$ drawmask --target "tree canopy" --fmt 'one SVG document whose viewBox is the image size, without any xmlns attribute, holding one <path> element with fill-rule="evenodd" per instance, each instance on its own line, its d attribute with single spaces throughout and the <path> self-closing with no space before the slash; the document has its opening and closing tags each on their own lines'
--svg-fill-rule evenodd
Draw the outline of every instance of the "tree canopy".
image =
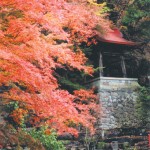
<svg viewBox="0 0 150 150">
<path fill-rule="evenodd" d="M 0 60 L 0 83 L 1 91 L 0 95 L 3 102 L 7 103 L 11 101 L 15 101 L 19 102 L 19 107 L 13 111 L 11 115 L 17 123 L 20 123 L 22 117 L 30 114 L 29 121 L 34 125 L 38 126 L 41 124 L 48 124 L 51 128 L 55 128 L 59 133 L 68 132 L 75 134 L 77 134 L 76 130 L 73 125 L 81 124 L 89 128 L 93 132 L 93 124 L 95 120 L 94 116 L 91 115 L 91 110 L 96 110 L 96 96 L 94 95 L 92 90 L 78 90 L 71 94 L 66 90 L 61 89 L 56 76 L 56 69 L 61 68 L 72 71 L 77 70 L 91 75 L 93 72 L 92 66 L 86 66 L 87 59 L 80 48 L 80 44 L 84 42 L 88 44 L 95 43 L 94 37 L 98 32 L 102 31 L 101 34 L 110 30 L 110 22 L 106 20 L 104 14 L 99 15 L 103 5 L 97 4 L 93 5 L 90 1 L 82 0 L 12 0 L 2 0 L 0 3 Z M 97 27 L 99 27 L 100 31 L 97 31 Z"/>
</svg>

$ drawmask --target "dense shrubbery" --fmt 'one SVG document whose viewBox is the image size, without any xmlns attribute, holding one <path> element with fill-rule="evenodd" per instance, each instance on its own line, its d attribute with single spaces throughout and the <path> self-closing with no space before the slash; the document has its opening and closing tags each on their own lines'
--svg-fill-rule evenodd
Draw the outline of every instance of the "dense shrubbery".
<svg viewBox="0 0 150 150">
<path fill-rule="evenodd" d="M 47 150 L 65 150 L 65 148 L 62 142 L 57 140 L 57 136 L 56 132 L 53 131 L 45 127 L 41 127 L 43 128 L 39 128 L 37 131 L 35 128 L 29 131 L 28 133 L 35 139 L 39 140 L 42 144 Z"/>
<path fill-rule="evenodd" d="M 136 109 L 137 109 L 137 115 L 139 119 L 140 121 L 141 119 L 141 124 L 142 126 L 146 126 L 150 125 L 150 108 L 149 110 L 150 106 L 150 87 L 140 87 L 138 90 L 139 97 L 138 97 Z"/>
<path fill-rule="evenodd" d="M 19 124 L 14 119 L 12 115 L 14 111 L 22 110 L 24 109 L 19 102 L 10 102 L 6 105 L 1 105 L 0 109 L 0 113 L 3 115 L 2 119 L 0 123 L 0 148 L 5 148 L 10 147 L 11 149 L 16 148 L 22 148 L 26 147 L 35 150 L 33 149 L 40 150 L 46 150 L 44 149 L 51 150 L 64 150 L 65 148 L 62 142 L 58 140 L 57 139 L 57 135 L 55 131 L 45 126 L 41 127 L 34 127 L 29 123 L 27 119 L 29 119 L 30 116 L 22 116 L 21 119 L 18 115 L 19 120 Z"/>
<path fill-rule="evenodd" d="M 18 150 L 22 149 L 26 147 L 33 150 L 45 150 L 44 146 L 42 144 L 39 140 L 35 140 L 32 136 L 28 134 L 24 131 L 20 129 L 16 130 L 13 126 L 8 123 L 4 122 L 1 122 L 0 125 L 0 149 L 4 150 L 7 149 L 14 149 Z"/>
</svg>

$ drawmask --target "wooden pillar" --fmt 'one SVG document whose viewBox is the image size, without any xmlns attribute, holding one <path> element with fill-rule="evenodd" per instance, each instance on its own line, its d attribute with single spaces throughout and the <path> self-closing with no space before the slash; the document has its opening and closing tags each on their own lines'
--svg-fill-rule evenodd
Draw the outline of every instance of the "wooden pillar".
<svg viewBox="0 0 150 150">
<path fill-rule="evenodd" d="M 125 77 L 126 79 L 127 75 L 125 63 L 124 56 L 121 56 L 121 66 L 124 79 Z"/>
<path fill-rule="evenodd" d="M 99 61 L 100 73 L 100 77 L 103 77 L 103 62 L 101 50 L 99 55 L 100 57 L 99 56 Z"/>
</svg>

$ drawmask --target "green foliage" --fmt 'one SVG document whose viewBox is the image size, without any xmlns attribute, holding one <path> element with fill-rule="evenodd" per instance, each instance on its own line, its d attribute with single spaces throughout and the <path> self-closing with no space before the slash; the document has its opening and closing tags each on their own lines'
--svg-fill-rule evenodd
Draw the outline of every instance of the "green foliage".
<svg viewBox="0 0 150 150">
<path fill-rule="evenodd" d="M 9 115 L 10 114 L 16 109 L 18 109 L 20 107 L 19 102 L 13 101 L 12 101 L 6 105 L 5 108 L 6 113 L 8 113 L 8 115 L 7 119 L 9 123 L 10 124 L 14 126 L 11 126 L 16 128 L 15 128 L 19 130 L 19 134 L 17 136 L 19 137 L 14 137 L 19 139 L 19 143 L 20 145 L 24 145 L 25 142 L 30 149 L 30 147 L 34 149 L 38 145 L 42 146 L 42 145 L 48 150 L 65 150 L 65 148 L 63 144 L 63 142 L 57 140 L 57 136 L 56 132 L 52 131 L 51 131 L 46 127 L 42 127 L 38 129 L 34 128 L 33 128 L 30 130 L 29 131 L 26 125 L 26 124 L 25 118 L 26 119 L 25 115 L 22 119 L 22 120 L 21 124 L 17 125 Z M 16 129 L 15 132 L 18 132 Z M 37 148 L 36 148 L 37 150 L 39 149 Z M 32 144 L 33 142 L 33 146 Z M 40 150 L 40 147 L 39 148 Z"/>
<path fill-rule="evenodd" d="M 124 150 L 129 150 L 130 146 L 129 142 L 124 142 L 123 145 Z"/>
<path fill-rule="evenodd" d="M 75 83 L 74 83 L 68 79 L 64 78 L 66 77 L 61 77 L 60 79 L 59 77 L 59 82 L 63 85 L 68 86 L 66 87 L 70 88 L 74 90 L 85 89 L 85 87 L 80 85 L 81 84 Z"/>
<path fill-rule="evenodd" d="M 135 22 L 136 21 L 145 15 L 145 13 L 143 11 L 136 9 L 136 7 L 131 8 L 133 7 L 129 7 L 127 13 L 126 11 L 126 15 L 123 19 L 123 23 L 129 24 Z"/>
<path fill-rule="evenodd" d="M 146 39 L 148 39 L 150 35 L 149 26 L 150 28 L 150 22 L 149 18 L 150 14 L 150 1 L 148 0 L 136 0 L 136 1 L 134 0 L 131 4 L 130 2 L 125 12 L 125 15 L 122 20 L 123 25 L 127 26 L 128 28 L 128 32 L 133 32 L 135 29 L 135 31 L 138 36 L 141 35 Z"/>
<path fill-rule="evenodd" d="M 40 141 L 34 139 L 28 134 L 22 130 L 18 129 L 20 128 L 16 129 L 15 129 L 12 125 L 7 122 L 1 122 L 0 127 L 0 149 L 3 150 L 13 149 L 14 150 L 20 150 L 24 149 L 25 146 L 27 149 L 36 150 L 45 150 L 45 148 L 43 146 Z"/>
<path fill-rule="evenodd" d="M 149 16 L 150 14 L 149 10 L 150 6 L 148 5 L 150 5 L 150 1 L 148 0 L 137 0 L 133 2 L 134 3 L 129 4 L 128 8 L 127 6 L 126 14 L 123 19 L 123 23 L 128 23 L 126 24 L 132 23 L 137 21 L 143 17 Z"/>
<path fill-rule="evenodd" d="M 12 101 L 5 106 L 5 111 L 9 113 L 10 113 L 14 110 L 18 108 L 19 108 L 19 102 L 15 101 Z"/>
<path fill-rule="evenodd" d="M 139 97 L 138 98 L 136 109 L 137 110 L 137 114 L 138 118 L 142 121 L 142 125 L 147 125 L 145 124 L 150 123 L 150 108 L 149 110 L 150 106 L 150 87 L 140 87 L 138 90 Z"/>
<path fill-rule="evenodd" d="M 101 13 L 104 14 L 102 13 L 107 13 L 111 11 L 112 10 L 108 7 L 106 6 L 102 8 Z"/>
<path fill-rule="evenodd" d="M 49 134 L 46 133 L 47 128 L 45 127 L 41 127 L 41 128 L 37 130 L 35 129 L 30 130 L 28 133 L 35 139 L 39 140 L 47 150 L 65 150 L 65 148 L 62 142 L 57 140 L 57 136 L 56 132 L 52 131 L 51 130 Z"/>
<path fill-rule="evenodd" d="M 99 149 L 103 149 L 105 147 L 106 143 L 104 142 L 98 142 L 97 146 Z"/>
<path fill-rule="evenodd" d="M 92 55 L 92 53 L 93 47 L 91 46 L 87 46 L 83 44 L 80 48 L 81 48 L 82 52 L 88 57 Z"/>
</svg>

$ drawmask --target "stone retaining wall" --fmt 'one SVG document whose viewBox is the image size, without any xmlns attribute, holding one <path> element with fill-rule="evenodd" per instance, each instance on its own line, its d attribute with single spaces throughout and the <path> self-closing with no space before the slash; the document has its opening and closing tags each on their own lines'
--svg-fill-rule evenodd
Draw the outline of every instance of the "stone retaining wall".
<svg viewBox="0 0 150 150">
<path fill-rule="evenodd" d="M 136 101 L 137 97 L 137 93 L 135 91 L 136 87 L 138 87 L 139 86 L 137 80 L 138 79 L 124 78 L 114 78 L 106 77 L 102 77 L 94 80 L 89 84 L 98 88 L 98 94 L 100 98 L 100 102 L 102 111 L 102 114 L 100 122 L 100 128 L 104 129 L 104 130 L 116 128 L 126 127 L 130 127 L 135 126 L 138 124 L 138 120 L 136 119 L 135 108 Z"/>
</svg>

